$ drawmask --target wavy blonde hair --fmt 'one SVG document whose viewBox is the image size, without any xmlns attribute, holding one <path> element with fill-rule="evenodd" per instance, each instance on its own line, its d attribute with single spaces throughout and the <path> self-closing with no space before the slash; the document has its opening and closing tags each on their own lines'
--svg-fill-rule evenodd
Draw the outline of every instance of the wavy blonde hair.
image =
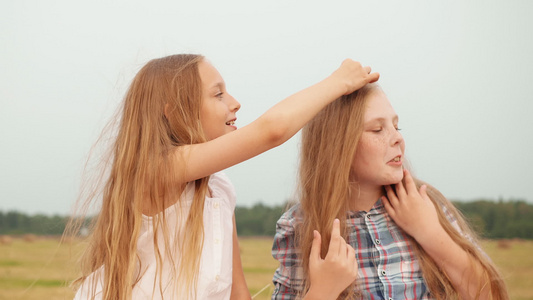
<svg viewBox="0 0 533 300">
<path fill-rule="evenodd" d="M 305 276 L 303 295 L 309 288 L 309 258 L 313 237 L 313 230 L 318 230 L 322 235 L 322 244 L 321 253 L 323 257 L 327 254 L 329 242 L 331 237 L 332 220 L 336 218 L 343 220 L 350 209 L 349 205 L 350 191 L 354 184 L 350 179 L 351 166 L 362 133 L 367 96 L 371 90 L 380 88 L 377 84 L 368 84 L 363 88 L 332 103 L 323 110 L 303 128 L 300 158 L 298 193 L 302 223 L 296 227 L 296 244 L 299 249 L 301 261 Z M 506 288 L 500 275 L 491 261 L 477 246 L 476 237 L 459 212 L 438 190 L 428 185 L 428 194 L 437 209 L 440 223 L 455 242 L 476 259 L 482 267 L 483 275 L 490 279 L 490 289 L 493 299 L 508 299 Z M 426 284 L 433 297 L 440 299 L 456 299 L 460 298 L 445 273 L 441 271 L 434 261 L 412 237 L 411 241 L 416 251 Z M 340 295 L 339 299 L 353 299 L 359 296 L 354 282 Z M 457 231 L 447 220 L 442 207 L 446 208 L 458 221 L 462 234 Z M 345 222 L 341 222 L 341 232 L 346 240 L 348 235 Z M 422 185 L 422 181 L 415 179 L 418 187 Z M 477 295 L 486 287 L 480 286 Z"/>
<path fill-rule="evenodd" d="M 127 299 L 132 297 L 132 288 L 142 275 L 139 271 L 140 262 L 137 252 L 137 241 L 141 228 L 143 211 L 153 215 L 154 243 L 157 265 L 157 276 L 161 277 L 163 260 L 170 260 L 173 278 L 178 285 L 179 294 L 184 298 L 194 296 L 199 271 L 200 257 L 203 241 L 203 213 L 208 177 L 196 180 L 194 197 L 187 219 L 183 220 L 187 229 L 180 232 L 165 226 L 165 209 L 178 201 L 186 184 L 179 184 L 186 161 L 183 157 L 176 157 L 174 150 L 181 145 L 207 142 L 200 121 L 200 110 L 202 95 L 202 87 L 197 64 L 204 59 L 201 55 L 181 54 L 150 60 L 135 76 L 124 99 L 117 133 L 109 155 L 102 159 L 107 165 L 107 180 L 100 189 L 96 186 L 90 186 L 89 190 L 79 201 L 84 202 L 82 213 L 101 195 L 101 209 L 93 223 L 88 246 L 81 259 L 82 276 L 73 283 L 77 287 L 93 272 L 103 266 L 103 299 Z M 76 234 L 82 225 L 82 218 L 73 218 L 67 228 L 67 234 Z M 158 288 L 154 282 L 153 293 L 163 294 L 161 280 Z M 173 254 L 174 250 L 181 254 L 175 262 Z M 160 232 L 164 241 L 157 241 Z M 175 245 L 170 241 L 173 234 Z M 159 245 L 164 243 L 164 252 Z"/>
</svg>

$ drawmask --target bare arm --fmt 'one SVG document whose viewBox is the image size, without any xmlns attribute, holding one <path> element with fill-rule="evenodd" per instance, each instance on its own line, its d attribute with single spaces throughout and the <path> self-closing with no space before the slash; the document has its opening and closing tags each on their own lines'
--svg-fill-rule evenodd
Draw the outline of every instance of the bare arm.
<svg viewBox="0 0 533 300">
<path fill-rule="evenodd" d="M 398 225 L 414 238 L 433 259 L 437 264 L 448 276 L 453 286 L 463 299 L 477 299 L 478 286 L 487 286 L 482 291 L 479 299 L 489 299 L 490 289 L 488 278 L 482 275 L 482 268 L 480 264 L 457 244 L 453 240 L 440 224 L 435 207 L 427 195 L 426 186 L 422 186 L 419 192 L 409 172 L 404 170 L 405 187 L 401 182 L 397 184 L 395 192 L 390 185 L 386 187 L 388 198 L 382 199 L 388 213 Z"/>
<path fill-rule="evenodd" d="M 234 228 L 233 233 L 233 266 L 232 287 L 230 299 L 235 300 L 250 300 L 251 298 L 245 279 L 242 266 L 238 238 L 236 228 L 235 216 L 233 216 L 233 224 Z"/>
<path fill-rule="evenodd" d="M 348 94 L 371 82 L 378 81 L 379 73 L 370 73 L 370 67 L 362 67 L 360 63 L 349 60 L 345 60 L 339 68 L 330 76 L 318 83 L 295 94 L 278 103 L 249 125 L 205 143 L 182 146 L 178 148 L 176 155 L 182 155 L 186 161 L 184 182 L 204 177 L 244 161 L 283 143 L 295 134 L 323 108 L 328 104 L 344 94 Z"/>
</svg>

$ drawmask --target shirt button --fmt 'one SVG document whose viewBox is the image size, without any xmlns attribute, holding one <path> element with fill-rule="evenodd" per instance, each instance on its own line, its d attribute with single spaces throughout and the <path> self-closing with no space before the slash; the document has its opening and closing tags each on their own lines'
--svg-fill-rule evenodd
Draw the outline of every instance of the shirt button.
<svg viewBox="0 0 533 300">
<path fill-rule="evenodd" d="M 218 238 L 216 239 L 215 240 L 215 244 L 219 244 L 220 240 Z"/>
<path fill-rule="evenodd" d="M 219 205 L 218 202 L 215 202 L 213 205 L 214 208 L 217 209 L 218 209 Z"/>
<path fill-rule="evenodd" d="M 376 239 L 375 242 L 378 246 L 380 243 L 381 243 L 379 239 Z"/>
<path fill-rule="evenodd" d="M 386 276 L 386 271 L 384 270 L 382 270 L 381 273 L 382 276 Z"/>
<path fill-rule="evenodd" d="M 366 215 L 367 219 L 371 219 L 371 218 L 370 214 L 368 214 Z"/>
<path fill-rule="evenodd" d="M 221 276 L 217 275 L 215 277 L 215 281 L 218 281 L 220 277 Z"/>
<path fill-rule="evenodd" d="M 388 300 L 393 300 L 393 298 L 389 297 Z"/>
</svg>

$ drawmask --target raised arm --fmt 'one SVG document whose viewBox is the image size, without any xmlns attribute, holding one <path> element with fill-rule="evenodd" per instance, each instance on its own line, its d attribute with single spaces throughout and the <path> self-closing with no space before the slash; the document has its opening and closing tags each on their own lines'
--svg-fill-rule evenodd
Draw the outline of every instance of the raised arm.
<svg viewBox="0 0 533 300">
<path fill-rule="evenodd" d="M 285 99 L 274 106 L 256 120 L 246 126 L 205 143 L 182 146 L 177 149 L 176 155 L 182 156 L 186 163 L 184 175 L 184 181 L 190 181 L 207 176 L 251 158 L 283 143 L 295 134 L 325 106 L 341 96 L 352 92 L 371 82 L 378 81 L 379 73 L 371 73 L 370 67 L 362 67 L 360 63 L 346 59 L 336 71 L 324 80 Z"/>
</svg>

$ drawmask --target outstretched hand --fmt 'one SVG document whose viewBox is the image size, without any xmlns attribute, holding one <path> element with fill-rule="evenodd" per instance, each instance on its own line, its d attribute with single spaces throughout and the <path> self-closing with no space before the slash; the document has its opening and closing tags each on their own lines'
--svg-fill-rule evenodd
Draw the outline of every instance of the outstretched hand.
<svg viewBox="0 0 533 300">
<path fill-rule="evenodd" d="M 380 76 L 378 72 L 371 73 L 371 68 L 368 66 L 363 67 L 359 62 L 354 61 L 350 59 L 345 59 L 342 63 L 340 67 L 331 75 L 335 77 L 345 84 L 346 91 L 343 95 L 347 95 L 361 88 L 367 84 L 374 82 L 378 80 Z"/>
<path fill-rule="evenodd" d="M 434 205 L 427 194 L 427 185 L 422 185 L 418 191 L 416 185 L 409 171 L 404 170 L 404 180 L 405 184 L 402 182 L 396 184 L 394 189 L 390 186 L 385 186 L 387 197 L 382 197 L 382 201 L 387 212 L 396 223 L 400 227 L 420 243 L 425 239 L 431 239 L 432 234 L 442 229 L 438 217 L 436 209 Z"/>
<path fill-rule="evenodd" d="M 314 238 L 310 255 L 309 266 L 311 286 L 309 291 L 304 299 L 308 300 L 313 299 L 336 299 L 341 292 L 356 279 L 357 275 L 358 267 L 355 257 L 355 250 L 349 245 L 345 241 L 340 234 L 340 223 L 338 219 L 334 219 L 331 237 L 328 252 L 324 260 L 321 257 L 321 237 L 317 230 L 314 231 Z"/>
</svg>

